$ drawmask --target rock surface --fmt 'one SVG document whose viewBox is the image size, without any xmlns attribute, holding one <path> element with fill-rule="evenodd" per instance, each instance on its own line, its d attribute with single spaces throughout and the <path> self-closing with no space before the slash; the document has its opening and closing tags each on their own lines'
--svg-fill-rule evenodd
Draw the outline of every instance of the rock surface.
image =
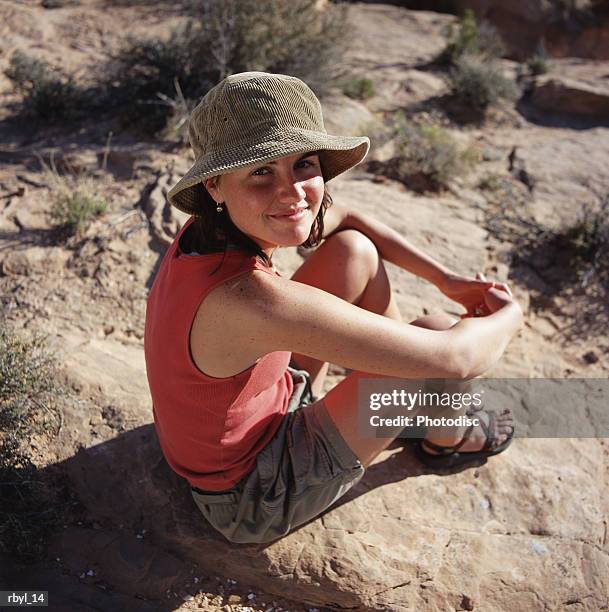
<svg viewBox="0 0 609 612">
<path fill-rule="evenodd" d="M 535 106 L 544 111 L 572 114 L 609 122 L 609 73 L 607 64 L 598 63 L 595 70 L 589 65 L 579 72 L 576 78 L 569 75 L 575 73 L 577 69 L 572 62 L 561 62 L 553 64 L 551 74 L 536 78 L 530 100 Z"/>
<path fill-rule="evenodd" d="M 117 171 L 105 187 L 112 203 L 106 217 L 93 223 L 79 242 L 66 246 L 48 244 L 47 191 L 20 163 L 0 169 L 0 293 L 3 312 L 23 328 L 46 330 L 60 356 L 64 378 L 83 400 L 66 411 L 57 446 L 57 464 L 64 469 L 82 507 L 83 518 L 59 530 L 52 540 L 49 558 L 27 571 L 0 562 L 0 581 L 53 590 L 57 610 L 238 609 L 231 579 L 259 591 L 250 601 L 245 589 L 240 599 L 249 609 L 264 610 L 289 595 L 283 610 L 335 609 L 375 610 L 606 610 L 609 587 L 609 447 L 605 439 L 517 439 L 507 453 L 479 465 L 451 473 L 426 471 L 414 458 L 411 445 L 396 445 L 381 454 L 355 488 L 317 519 L 269 546 L 229 545 L 207 525 L 194 504 L 185 482 L 172 473 L 163 459 L 154 433 L 143 355 L 143 328 L 146 298 L 166 246 L 184 221 L 164 200 L 168 188 L 191 164 L 190 152 L 149 151 L 113 159 Z M 496 212 L 487 193 L 475 187 L 480 179 L 495 172 L 506 179 L 509 153 L 516 145 L 519 158 L 537 181 L 533 198 L 522 205 L 517 187 L 503 199 L 504 211 L 529 205 L 537 221 L 549 224 L 572 220 L 579 206 L 608 191 L 609 143 L 607 128 L 548 127 L 513 115 L 500 122 L 465 130 L 449 124 L 448 130 L 486 154 L 471 176 L 458 177 L 449 191 L 433 196 L 413 194 L 405 185 L 370 175 L 362 165 L 329 183 L 334 201 L 374 215 L 438 260 L 463 275 L 483 271 L 491 278 L 509 282 L 525 312 L 527 322 L 488 377 L 607 378 L 609 345 L 605 314 L 594 337 L 569 340 L 566 332 L 582 302 L 562 294 L 542 309 L 534 309 L 525 274 L 510 265 L 511 242 L 497 238 L 486 226 Z M 443 47 L 442 29 L 453 17 L 424 11 L 411 12 L 394 6 L 361 4 L 352 7 L 351 16 L 359 34 L 348 60 L 361 74 L 373 77 L 377 94 L 365 103 L 349 101 L 338 93 L 326 109 L 328 126 L 343 133 L 359 133 L 366 122 L 382 124 L 384 113 L 421 104 L 443 93 L 443 79 L 421 67 Z M 40 18 L 41 7 L 5 4 L 2 15 L 17 23 L 9 44 L 48 44 L 48 31 L 70 17 L 83 28 L 94 51 L 101 39 L 111 44 L 111 16 L 90 6 L 58 9 L 47 23 Z M 387 262 L 388 274 L 405 321 L 438 311 L 457 316 L 464 310 L 423 280 Z M 295 248 L 279 251 L 276 266 L 289 277 L 304 260 Z M 586 80 L 589 69 L 606 70 L 606 64 L 577 64 L 570 61 L 576 77 Z M 136 7 L 115 7 L 120 19 L 143 17 Z M 333 367 L 324 391 L 341 380 L 344 370 Z M 68 58 L 78 66 L 81 50 Z M 91 26 L 99 12 L 99 30 Z M 596 360 L 583 358 L 593 349 Z"/>
<path fill-rule="evenodd" d="M 498 0 L 433 0 L 424 2 L 420 0 L 396 0 L 395 3 L 410 8 L 443 11 L 461 14 L 467 9 L 472 9 L 479 20 L 485 20 L 496 28 L 504 43 L 509 57 L 522 61 L 542 50 L 552 57 L 581 57 L 591 59 L 609 59 L 609 10 L 606 4 L 601 2 L 594 3 L 578 0 L 567 3 L 553 2 L 549 0 L 517 0 L 509 2 Z"/>
</svg>

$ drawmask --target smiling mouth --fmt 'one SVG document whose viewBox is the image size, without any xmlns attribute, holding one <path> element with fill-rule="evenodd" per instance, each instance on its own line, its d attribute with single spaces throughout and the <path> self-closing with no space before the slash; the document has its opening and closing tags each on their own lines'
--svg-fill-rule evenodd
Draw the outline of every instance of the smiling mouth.
<svg viewBox="0 0 609 612">
<path fill-rule="evenodd" d="M 300 219 L 304 217 L 305 213 L 308 209 L 308 208 L 300 208 L 296 210 L 290 212 L 284 213 L 277 215 L 270 215 L 272 218 L 282 220 L 290 220 L 295 221 Z"/>
</svg>

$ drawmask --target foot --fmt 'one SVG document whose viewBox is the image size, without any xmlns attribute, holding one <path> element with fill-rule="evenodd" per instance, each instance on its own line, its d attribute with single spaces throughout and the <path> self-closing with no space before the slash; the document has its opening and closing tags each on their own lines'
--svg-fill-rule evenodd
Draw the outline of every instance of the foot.
<svg viewBox="0 0 609 612">
<path fill-rule="evenodd" d="M 483 409 L 467 415 L 471 418 L 479 419 L 483 424 L 474 426 L 471 432 L 464 441 L 461 437 L 450 438 L 444 437 L 442 439 L 428 435 L 422 442 L 421 446 L 425 452 L 431 455 L 441 455 L 454 450 L 460 453 L 475 452 L 483 450 L 493 450 L 502 444 L 513 434 L 514 428 L 513 412 L 507 408 L 500 413 L 494 411 L 494 418 L 489 418 L 489 412 Z M 430 442 L 439 446 L 446 447 L 446 451 L 436 450 L 425 442 Z M 492 422 L 489 430 L 489 420 Z M 488 435 L 485 430 L 488 430 Z"/>
</svg>

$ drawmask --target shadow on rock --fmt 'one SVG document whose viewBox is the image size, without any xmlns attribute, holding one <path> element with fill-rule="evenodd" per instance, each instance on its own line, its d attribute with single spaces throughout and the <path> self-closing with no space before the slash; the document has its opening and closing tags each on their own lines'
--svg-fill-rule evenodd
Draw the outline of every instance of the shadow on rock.
<svg viewBox="0 0 609 612">
<path fill-rule="evenodd" d="M 357 571 L 338 580 L 325 573 L 327 547 L 334 548 L 337 534 L 325 529 L 323 516 L 376 488 L 426 472 L 407 448 L 369 467 L 359 483 L 320 516 L 270 544 L 232 544 L 208 524 L 193 501 L 188 483 L 170 469 L 161 452 L 154 428 L 150 423 L 95 446 L 80 449 L 76 455 L 53 467 L 63 471 L 75 496 L 84 509 L 83 520 L 74 525 L 64 525 L 50 540 L 48 557 L 61 567 L 64 577 L 42 565 L 25 571 L 13 567 L 4 578 L 7 583 L 54 591 L 54 602 L 73 608 L 76 601 L 85 606 L 102 605 L 103 609 L 124 609 L 125 597 L 136 597 L 137 608 L 131 602 L 128 608 L 147 610 L 153 601 L 156 610 L 175 610 L 176 602 L 166 600 L 169 592 L 195 596 L 202 586 L 193 582 L 193 574 L 203 572 L 209 575 L 238 577 L 240 584 L 250 584 L 272 594 L 282 595 L 289 579 L 291 598 L 323 606 L 330 601 L 339 606 L 366 609 L 365 601 L 355 587 L 347 588 L 343 582 L 357 581 Z M 306 569 L 313 574 L 320 572 L 313 581 L 299 580 L 295 573 L 302 556 L 303 546 L 318 547 L 316 562 L 320 567 Z M 353 506 L 353 512 L 356 516 L 361 511 Z M 80 577 L 70 582 L 68 575 Z M 407 440 L 393 443 L 399 446 Z"/>
</svg>

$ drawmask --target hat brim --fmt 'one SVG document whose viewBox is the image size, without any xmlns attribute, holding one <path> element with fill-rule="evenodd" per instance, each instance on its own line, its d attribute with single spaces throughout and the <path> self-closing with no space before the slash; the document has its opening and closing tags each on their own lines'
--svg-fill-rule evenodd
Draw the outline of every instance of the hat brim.
<svg viewBox="0 0 609 612">
<path fill-rule="evenodd" d="M 190 169 L 170 191 L 167 196 L 170 203 L 180 210 L 188 214 L 196 214 L 199 206 L 194 187 L 206 178 L 223 174 L 254 164 L 294 154 L 317 150 L 321 151 L 320 156 L 326 182 L 358 164 L 365 158 L 369 150 L 370 142 L 369 137 L 336 136 L 314 131 L 296 128 L 285 129 L 270 135 L 261 142 L 250 145 L 245 148 L 243 146 L 214 152 L 200 157 Z"/>
</svg>

